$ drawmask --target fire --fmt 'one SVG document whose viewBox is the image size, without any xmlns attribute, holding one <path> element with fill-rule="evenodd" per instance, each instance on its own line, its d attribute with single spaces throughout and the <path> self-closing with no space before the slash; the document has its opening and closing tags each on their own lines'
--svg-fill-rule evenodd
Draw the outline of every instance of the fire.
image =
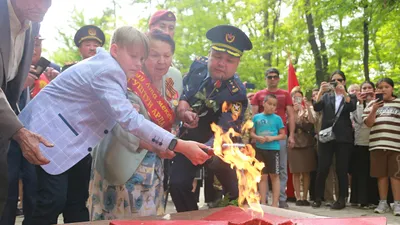
<svg viewBox="0 0 400 225">
<path fill-rule="evenodd" d="M 242 135 L 230 128 L 225 134 L 221 127 L 213 123 L 211 127 L 215 135 L 214 144 L 213 143 L 214 154 L 220 158 L 225 162 L 231 165 L 231 168 L 235 168 L 238 179 L 239 193 L 238 203 L 239 207 L 243 208 L 247 205 L 255 212 L 261 213 L 263 216 L 263 211 L 260 204 L 260 197 L 258 191 L 258 184 L 261 179 L 261 171 L 264 166 L 264 162 L 259 162 L 255 157 L 255 151 L 249 143 L 243 149 L 233 145 L 230 147 L 222 149 L 222 144 L 234 144 L 230 137 L 236 137 Z M 247 121 L 242 127 L 242 131 L 245 129 L 250 129 L 253 125 L 252 121 Z"/>
</svg>

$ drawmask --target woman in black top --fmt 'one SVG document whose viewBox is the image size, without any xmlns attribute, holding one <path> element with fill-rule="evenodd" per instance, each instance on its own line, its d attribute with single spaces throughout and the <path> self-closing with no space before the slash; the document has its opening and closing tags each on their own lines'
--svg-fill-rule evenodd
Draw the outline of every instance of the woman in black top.
<svg viewBox="0 0 400 225">
<path fill-rule="evenodd" d="M 349 156 L 354 144 L 354 138 L 352 124 L 350 118 L 350 113 L 356 109 L 357 97 L 347 93 L 345 85 L 346 83 L 346 79 L 345 74 L 339 70 L 332 73 L 330 83 L 322 82 L 316 101 L 314 104 L 314 110 L 317 112 L 322 111 L 322 121 L 321 130 L 325 129 L 332 126 L 338 111 L 343 106 L 339 116 L 333 129 L 333 133 L 335 134 L 336 139 L 325 143 L 318 142 L 318 164 L 317 175 L 315 185 L 315 202 L 311 205 L 315 208 L 320 207 L 325 187 L 325 183 L 334 154 L 336 158 L 336 172 L 339 184 L 339 193 L 336 193 L 337 201 L 332 205 L 331 209 L 343 209 L 345 206 L 345 199 L 348 195 L 348 176 L 347 178 Z"/>
</svg>

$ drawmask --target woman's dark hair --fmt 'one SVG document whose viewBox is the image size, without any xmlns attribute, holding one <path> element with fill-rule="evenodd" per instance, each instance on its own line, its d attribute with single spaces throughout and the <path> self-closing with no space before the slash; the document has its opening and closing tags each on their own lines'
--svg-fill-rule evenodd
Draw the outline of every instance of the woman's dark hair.
<svg viewBox="0 0 400 225">
<path fill-rule="evenodd" d="M 375 90 L 375 84 L 370 81 L 364 81 L 360 86 L 361 91 L 364 84 L 370 84 L 372 87 L 374 92 Z M 365 101 L 363 101 L 363 105 L 364 109 L 365 109 L 367 105 Z"/>
<path fill-rule="evenodd" d="M 369 81 L 364 81 L 360 86 L 361 90 L 363 88 L 361 87 L 365 84 L 370 84 L 375 92 L 375 84 L 373 82 Z"/>
<path fill-rule="evenodd" d="M 377 87 L 382 83 L 384 82 L 388 84 L 393 88 L 394 88 L 394 83 L 392 79 L 390 78 L 384 77 L 386 78 L 382 78 L 377 81 L 376 86 Z M 398 96 L 395 96 L 393 92 L 392 93 L 392 97 L 396 97 Z"/>
<path fill-rule="evenodd" d="M 337 70 L 333 72 L 330 77 L 330 81 L 333 77 L 333 76 L 337 74 L 341 76 L 344 81 L 346 81 L 346 77 L 343 71 L 339 70 Z"/>
<path fill-rule="evenodd" d="M 156 29 L 146 34 L 150 40 L 157 40 L 168 43 L 171 47 L 172 52 L 174 55 L 175 49 L 175 43 L 173 39 L 167 34 L 166 34 L 160 30 Z"/>
<path fill-rule="evenodd" d="M 331 81 L 333 77 L 333 76 L 337 74 L 341 76 L 344 81 L 346 81 L 346 77 L 343 71 L 339 70 L 337 70 L 335 71 L 331 74 L 329 82 L 330 81 Z M 345 90 L 347 93 L 347 87 L 348 86 L 344 85 Z"/>
</svg>

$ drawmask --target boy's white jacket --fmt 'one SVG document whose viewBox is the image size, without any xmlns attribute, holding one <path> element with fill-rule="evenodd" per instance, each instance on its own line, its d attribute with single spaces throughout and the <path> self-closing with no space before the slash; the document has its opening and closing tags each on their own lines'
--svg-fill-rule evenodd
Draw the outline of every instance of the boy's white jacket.
<svg viewBox="0 0 400 225">
<path fill-rule="evenodd" d="M 26 128 L 41 135 L 56 146 L 49 148 L 41 144 L 40 148 L 43 153 L 51 162 L 43 167 L 46 172 L 53 175 L 61 174 L 73 166 L 88 154 L 113 127 L 117 122 L 124 129 L 143 140 L 162 150 L 166 150 L 174 136 L 168 132 L 146 119 L 135 110 L 126 95 L 127 89 L 127 77 L 116 60 L 102 48 L 98 48 L 96 55 L 69 68 L 46 86 L 24 109 L 20 114 L 19 118 Z"/>
</svg>

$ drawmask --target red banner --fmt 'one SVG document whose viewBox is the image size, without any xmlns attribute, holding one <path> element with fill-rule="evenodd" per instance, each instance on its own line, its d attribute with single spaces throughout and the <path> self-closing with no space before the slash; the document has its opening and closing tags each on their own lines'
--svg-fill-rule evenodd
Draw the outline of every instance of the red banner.
<svg viewBox="0 0 400 225">
<path fill-rule="evenodd" d="M 298 82 L 294 67 L 293 66 L 291 62 L 289 63 L 288 74 L 288 88 L 289 94 L 293 88 L 297 86 L 299 86 L 299 82 Z"/>
<path fill-rule="evenodd" d="M 153 86 L 148 78 L 144 73 L 140 71 L 136 74 L 134 78 L 128 79 L 128 85 L 127 83 L 128 90 L 130 90 L 140 97 L 144 105 L 148 112 L 149 116 L 154 123 L 168 131 L 171 131 L 172 127 L 175 117 L 174 112 L 166 100 L 162 96 L 158 90 Z"/>
</svg>

